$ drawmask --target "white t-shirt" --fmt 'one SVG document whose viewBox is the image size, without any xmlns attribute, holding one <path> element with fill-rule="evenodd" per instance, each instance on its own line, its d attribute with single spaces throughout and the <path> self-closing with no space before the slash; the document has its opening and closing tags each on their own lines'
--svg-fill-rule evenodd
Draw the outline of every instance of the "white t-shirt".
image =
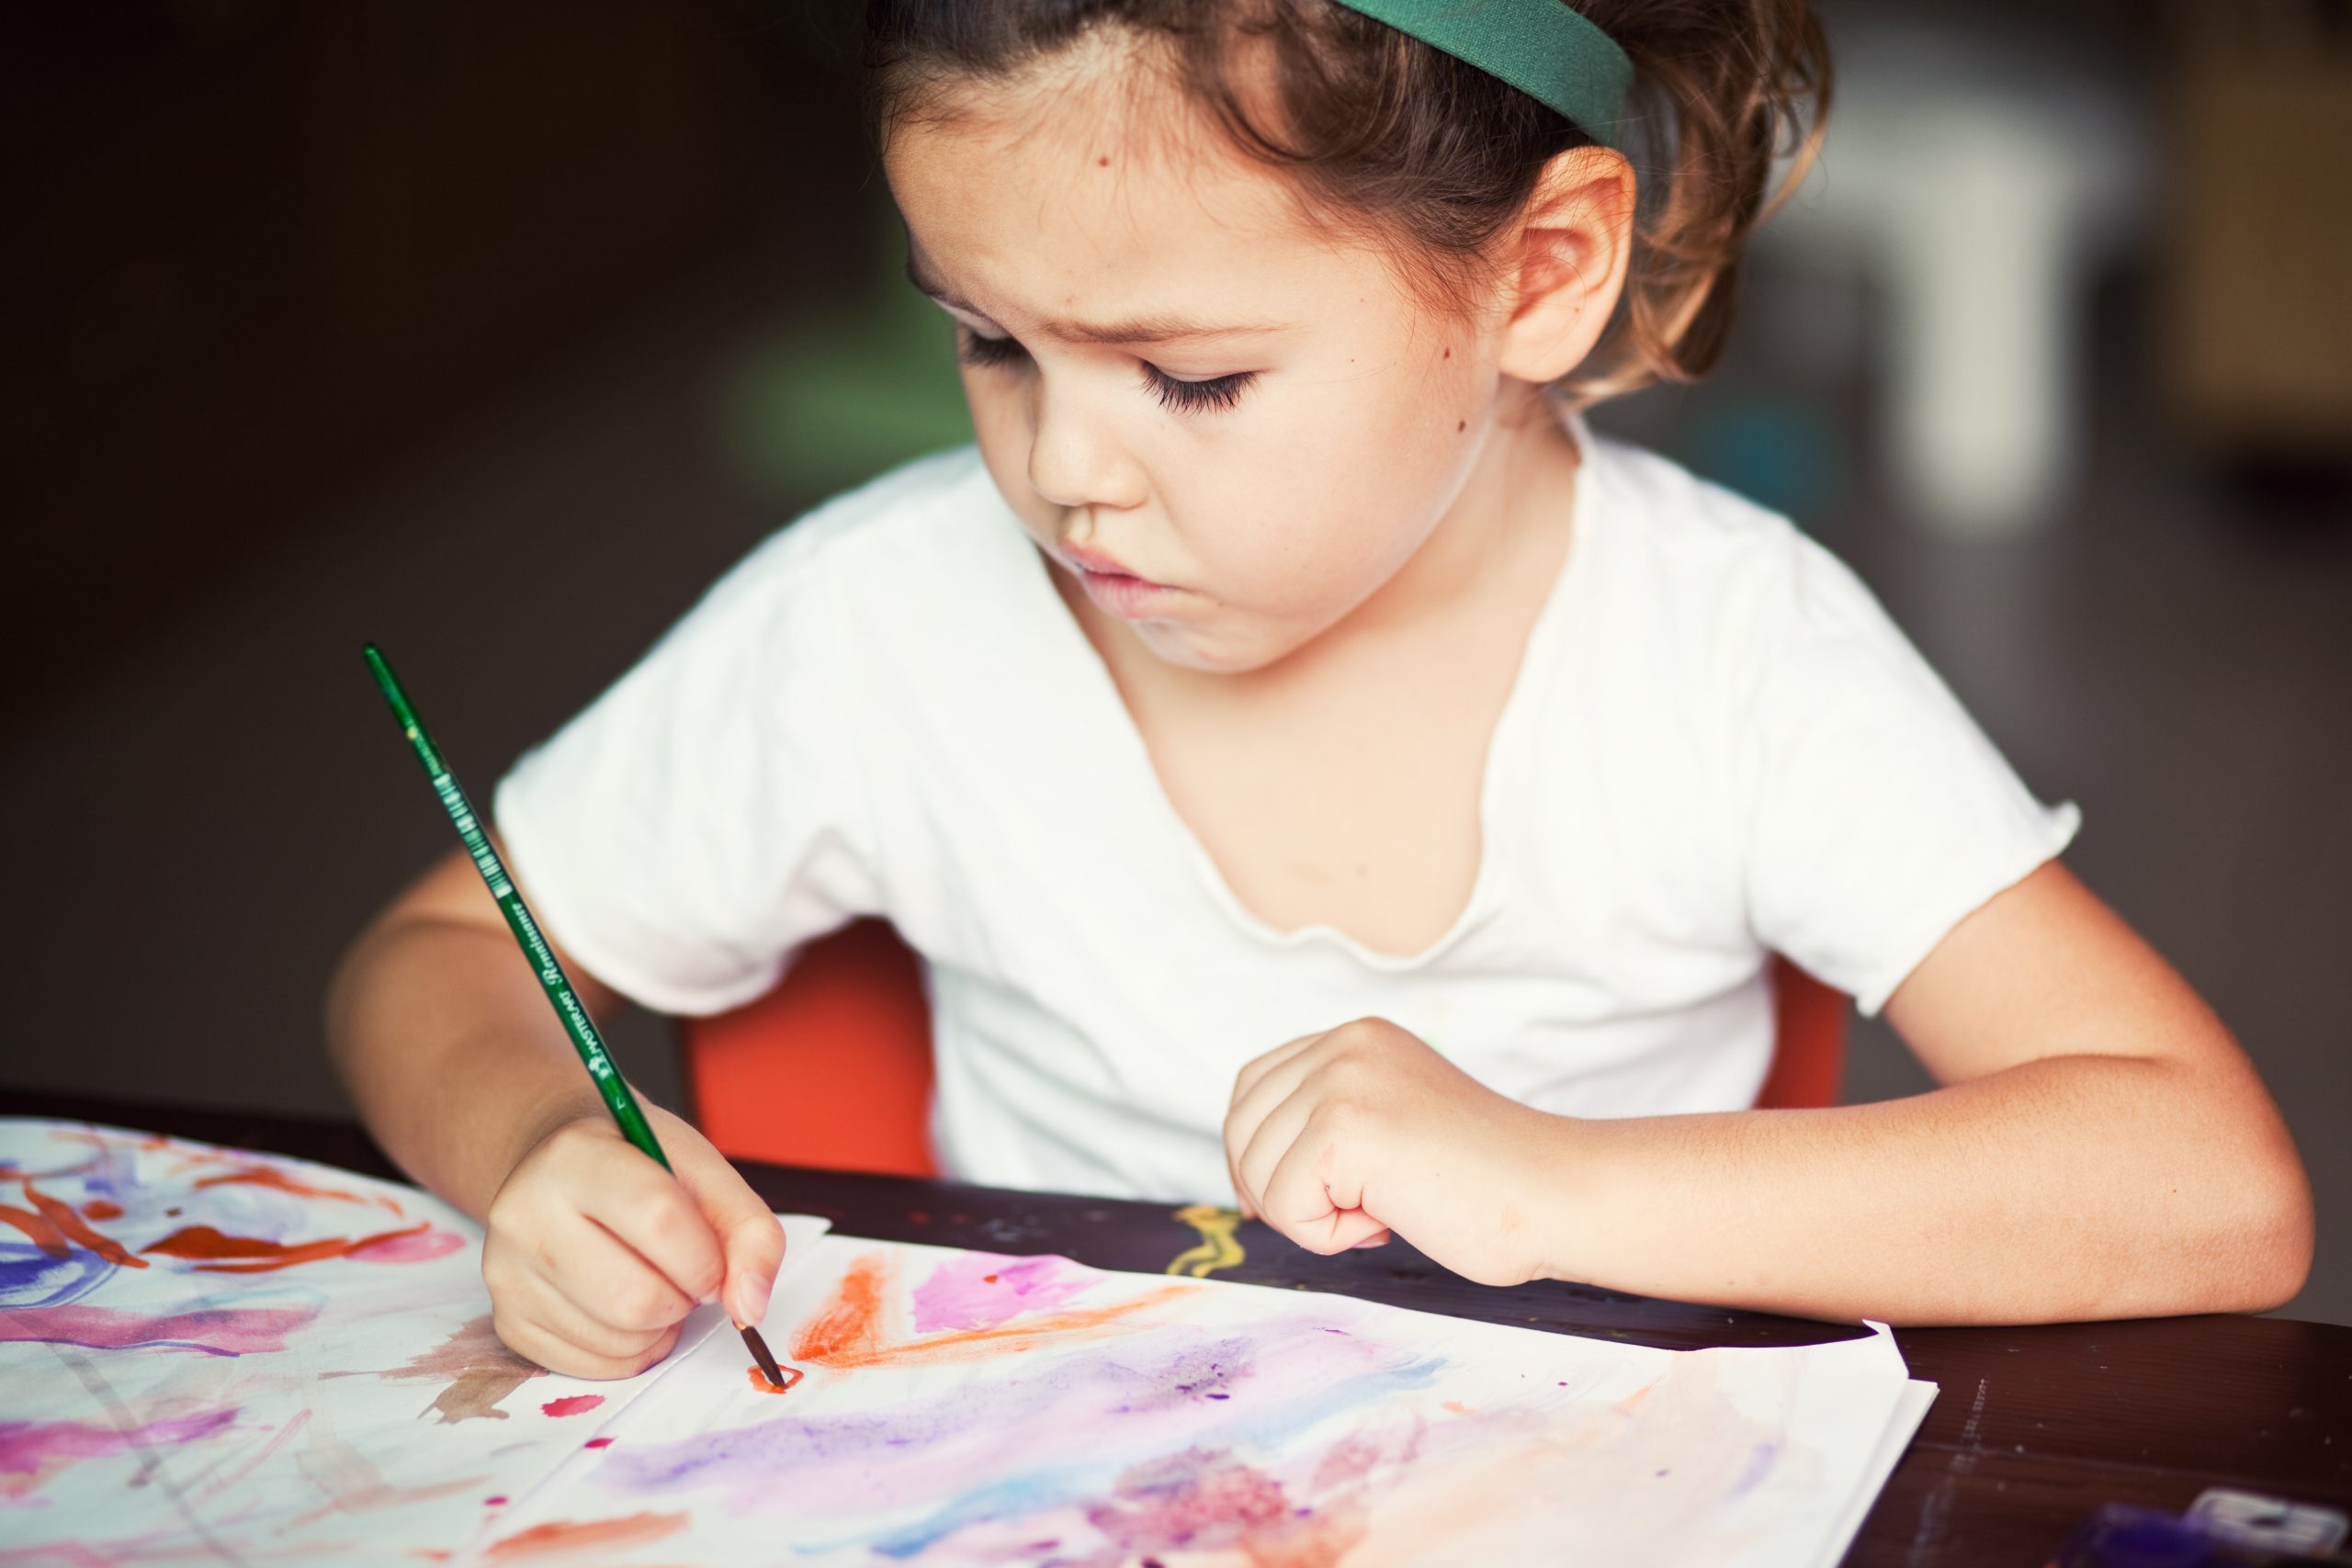
<svg viewBox="0 0 2352 1568">
<path fill-rule="evenodd" d="M 932 1134 L 944 1171 L 989 1184 L 1184 1201 L 1230 1201 L 1219 1131 L 1238 1068 L 1274 1044 L 1367 1014 L 1393 1019 L 1493 1089 L 1545 1111 L 1599 1118 L 1749 1106 L 1770 1056 L 1770 952 L 1780 951 L 1874 1010 L 1952 925 L 2065 846 L 2079 813 L 2038 803 L 1854 575 L 1782 518 L 1572 418 L 1583 451 L 1569 547 L 1491 742 L 1482 795 L 1483 859 L 1467 908 L 1446 935 L 1409 958 L 1376 953 L 1329 927 L 1277 932 L 1243 908 L 1168 799 L 1114 685 L 972 447 L 915 461 L 817 509 L 752 552 L 632 671 L 501 783 L 495 816 L 548 931 L 595 976 L 656 1010 L 712 1013 L 768 989 L 799 944 L 863 913 L 885 914 L 928 963 L 938 1075 Z"/>
</svg>

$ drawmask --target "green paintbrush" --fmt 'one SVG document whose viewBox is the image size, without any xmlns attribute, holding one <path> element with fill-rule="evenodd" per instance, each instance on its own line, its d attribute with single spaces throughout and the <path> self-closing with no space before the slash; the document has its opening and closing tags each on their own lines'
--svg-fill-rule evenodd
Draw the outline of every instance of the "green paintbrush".
<svg viewBox="0 0 2352 1568">
<path fill-rule="evenodd" d="M 383 694 L 413 748 L 438 796 L 626 1139 L 669 1171 L 672 1168 L 632 1091 L 612 1062 L 587 1010 L 576 996 L 560 962 L 516 888 L 458 782 L 447 766 L 383 655 L 370 643 L 362 650 Z M 790 1385 L 754 1326 L 735 1325 L 769 1384 L 780 1389 Z"/>
</svg>

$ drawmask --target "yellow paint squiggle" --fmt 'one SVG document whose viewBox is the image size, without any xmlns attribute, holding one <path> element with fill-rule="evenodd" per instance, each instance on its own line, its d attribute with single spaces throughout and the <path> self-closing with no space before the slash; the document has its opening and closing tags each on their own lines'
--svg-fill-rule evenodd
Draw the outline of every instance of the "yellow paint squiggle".
<svg viewBox="0 0 2352 1568">
<path fill-rule="evenodd" d="M 1235 1267 L 1245 1259 L 1245 1252 L 1233 1235 L 1241 1219 L 1238 1211 L 1206 1204 L 1191 1204 L 1176 1211 L 1174 1218 L 1195 1228 L 1202 1239 L 1199 1244 L 1176 1256 L 1164 1272 L 1204 1278 L 1219 1269 Z"/>
</svg>

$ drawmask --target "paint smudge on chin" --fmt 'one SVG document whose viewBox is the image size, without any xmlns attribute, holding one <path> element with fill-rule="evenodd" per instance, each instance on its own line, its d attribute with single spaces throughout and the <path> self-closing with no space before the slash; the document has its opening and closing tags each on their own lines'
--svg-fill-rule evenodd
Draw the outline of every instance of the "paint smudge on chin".
<svg viewBox="0 0 2352 1568">
<path fill-rule="evenodd" d="M 797 1367 L 783 1367 L 778 1369 L 786 1373 L 785 1381 L 780 1384 L 770 1381 L 758 1366 L 746 1369 L 749 1382 L 755 1391 L 771 1394 L 781 1394 L 786 1393 L 805 1376 L 804 1370 Z"/>
<path fill-rule="evenodd" d="M 588 1548 L 623 1550 L 662 1540 L 684 1528 L 688 1517 L 684 1513 L 659 1514 L 645 1512 L 616 1518 L 584 1522 L 553 1521 L 533 1527 L 492 1544 L 483 1555 L 484 1562 L 501 1563 L 576 1551 Z"/>
<path fill-rule="evenodd" d="M 28 1306 L 0 1313 L 0 1340 L 65 1345 L 108 1350 L 147 1348 L 198 1351 L 216 1356 L 232 1357 L 284 1350 L 288 1337 L 309 1324 L 318 1312 L 318 1306 L 202 1310 L 158 1316 L 90 1305 Z"/>
<path fill-rule="evenodd" d="M 331 1372 L 328 1377 L 371 1375 L 392 1381 L 446 1381 L 428 1408 L 447 1424 L 475 1418 L 507 1419 L 509 1415 L 497 1404 L 530 1379 L 547 1374 L 546 1370 L 514 1354 L 497 1337 L 491 1314 L 485 1314 L 455 1329 L 441 1344 L 414 1357 L 401 1368 Z"/>
<path fill-rule="evenodd" d="M 917 1334 L 994 1326 L 1023 1313 L 1050 1311 L 1086 1292 L 1098 1278 L 1077 1269 L 1055 1257 L 1015 1258 L 972 1252 L 944 1260 L 913 1293 L 914 1327 Z"/>
<path fill-rule="evenodd" d="M 148 1254 L 195 1260 L 197 1271 L 245 1273 L 266 1271 L 353 1255 L 364 1250 L 425 1237 L 432 1228 L 428 1221 L 413 1226 L 355 1239 L 337 1237 L 300 1244 L 278 1243 L 261 1238 L 227 1235 L 209 1225 L 187 1226 L 141 1250 Z M 434 1258 L 452 1249 L 446 1247 L 422 1255 Z M 403 1255 L 392 1260 L 411 1260 Z"/>
<path fill-rule="evenodd" d="M 582 1414 L 599 1407 L 605 1402 L 603 1394 L 576 1394 L 560 1397 L 545 1403 L 540 1407 L 543 1414 L 554 1417 L 564 1417 Z"/>
</svg>

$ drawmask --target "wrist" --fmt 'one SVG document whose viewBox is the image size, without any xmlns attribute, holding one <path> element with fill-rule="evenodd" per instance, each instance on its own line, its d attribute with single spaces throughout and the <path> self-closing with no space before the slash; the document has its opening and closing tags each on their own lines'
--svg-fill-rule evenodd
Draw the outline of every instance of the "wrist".
<svg viewBox="0 0 2352 1568">
<path fill-rule="evenodd" d="M 1528 1235 L 1529 1278 L 1589 1282 L 1591 1270 L 1589 1261 L 1596 1183 L 1594 1179 L 1595 1145 L 1589 1123 L 1581 1118 L 1538 1111 L 1537 1134 L 1532 1143 L 1533 1179 L 1527 1189 L 1538 1197 Z"/>
</svg>

